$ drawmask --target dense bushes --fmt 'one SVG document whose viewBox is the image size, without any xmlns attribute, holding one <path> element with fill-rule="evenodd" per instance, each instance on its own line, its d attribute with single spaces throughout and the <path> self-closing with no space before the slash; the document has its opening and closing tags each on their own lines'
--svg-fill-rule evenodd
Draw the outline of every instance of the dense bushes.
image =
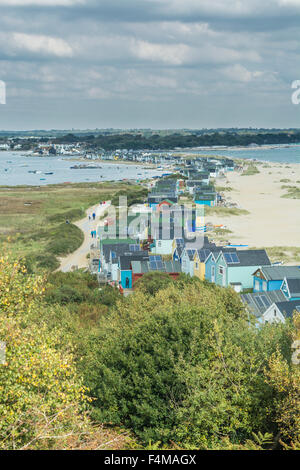
<svg viewBox="0 0 300 470">
<path fill-rule="evenodd" d="M 35 262 L 38 269 L 43 269 L 51 271 L 53 271 L 56 269 L 58 269 L 60 264 L 56 257 L 50 254 L 42 253 L 39 255 L 37 255 L 33 257 L 33 261 Z"/>
<path fill-rule="evenodd" d="M 118 289 L 113 288 L 109 286 L 100 289 L 96 276 L 91 275 L 90 273 L 79 271 L 65 273 L 61 272 L 52 273 L 49 277 L 49 286 L 46 291 L 45 296 L 46 302 L 52 304 L 63 304 L 82 303 L 98 306 L 104 305 L 109 306 L 115 305 L 116 301 L 121 297 Z"/>
<path fill-rule="evenodd" d="M 20 264 L 11 262 L 3 256 L 0 260 L 0 340 L 6 342 L 6 353 L 5 364 L 0 363 L 0 449 L 60 448 L 68 435 L 76 440 L 80 434 L 86 430 L 86 422 L 83 412 L 87 403 L 85 395 L 86 390 L 76 370 L 71 349 L 64 345 L 63 332 L 54 326 L 49 330 L 47 322 L 48 314 L 52 314 L 42 301 L 44 282 L 42 278 L 28 275 Z"/>
<path fill-rule="evenodd" d="M 295 317 L 294 325 L 266 325 L 259 329 L 250 324 L 237 293 L 183 275 L 177 280 L 164 285 L 164 276 L 149 276 L 133 295 L 123 299 L 115 288 L 106 287 L 100 290 L 96 278 L 85 272 L 52 273 L 46 286 L 44 278 L 28 274 L 21 265 L 3 257 L 0 261 L 0 341 L 6 341 L 6 363 L 0 366 L 0 449 L 44 448 L 68 448 L 92 433 L 85 411 L 92 405 L 92 417 L 100 423 L 127 427 L 139 438 L 139 445 L 148 445 L 149 441 L 191 449 L 222 449 L 275 447 L 300 448 L 300 367 L 291 363 L 291 345 L 300 331 L 300 317 Z M 89 395 L 95 399 L 89 405 L 86 387 L 90 387 Z"/>
<path fill-rule="evenodd" d="M 73 252 L 80 247 L 84 240 L 84 235 L 82 231 L 76 226 L 72 224 L 68 224 L 64 223 L 59 225 L 50 231 L 51 239 L 47 246 L 48 252 L 54 255 L 59 256 L 66 255 Z"/>
<path fill-rule="evenodd" d="M 127 190 L 120 191 L 114 195 L 110 203 L 114 206 L 119 206 L 119 199 L 122 195 L 127 197 L 127 203 L 128 207 L 129 207 L 135 204 L 144 203 L 146 198 L 148 194 L 148 190 L 146 188 L 142 188 L 142 190 L 139 186 L 138 189 L 131 188 Z"/>
<path fill-rule="evenodd" d="M 184 286 L 182 280 L 160 290 L 153 296 L 141 291 L 119 304 L 107 321 L 102 321 L 99 330 L 90 344 L 88 354 L 82 364 L 86 382 L 96 400 L 94 404 L 94 416 L 97 420 L 130 427 L 143 442 L 155 441 L 168 442 L 173 441 L 182 447 L 195 448 L 213 448 L 222 447 L 222 437 L 226 437 L 230 445 L 240 444 L 251 438 L 253 432 L 270 432 L 274 434 L 278 431 L 277 409 L 274 403 L 275 397 L 280 398 L 266 371 L 270 370 L 269 359 L 280 352 L 283 361 L 289 360 L 291 342 L 289 325 L 267 326 L 259 330 L 250 325 L 238 295 L 228 289 L 223 289 L 200 282 L 193 282 Z"/>
<path fill-rule="evenodd" d="M 153 295 L 161 289 L 168 288 L 166 287 L 173 283 L 171 277 L 167 273 L 155 272 L 151 272 L 146 274 L 140 279 L 135 283 L 135 290 L 140 291 L 147 294 Z"/>
</svg>

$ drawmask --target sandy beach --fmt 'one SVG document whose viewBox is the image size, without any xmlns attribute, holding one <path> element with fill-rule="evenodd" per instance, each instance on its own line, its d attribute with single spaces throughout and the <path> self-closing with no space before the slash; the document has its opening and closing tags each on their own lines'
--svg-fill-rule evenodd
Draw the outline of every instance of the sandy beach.
<svg viewBox="0 0 300 470">
<path fill-rule="evenodd" d="M 300 199 L 281 198 L 288 192 L 281 186 L 295 186 L 300 189 L 300 165 L 294 164 L 263 163 L 256 166 L 261 173 L 249 176 L 243 176 L 237 172 L 228 173 L 226 182 L 220 179 L 216 180 L 216 186 L 230 187 L 233 191 L 225 191 L 224 194 L 228 202 L 237 203 L 239 208 L 246 210 L 250 213 L 246 215 L 231 216 L 207 215 L 206 221 L 215 224 L 224 224 L 232 233 L 227 233 L 226 238 L 232 243 L 249 245 L 249 247 L 273 247 L 277 246 L 292 247 L 300 247 Z"/>
</svg>

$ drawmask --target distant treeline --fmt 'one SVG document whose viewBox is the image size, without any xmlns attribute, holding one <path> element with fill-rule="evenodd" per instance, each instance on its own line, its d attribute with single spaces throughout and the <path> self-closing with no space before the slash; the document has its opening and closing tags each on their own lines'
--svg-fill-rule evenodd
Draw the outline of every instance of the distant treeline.
<svg viewBox="0 0 300 470">
<path fill-rule="evenodd" d="M 110 135 L 100 135 L 96 136 L 92 135 L 81 136 L 77 136 L 73 134 L 68 134 L 62 137 L 55 138 L 52 143 L 68 143 L 87 142 L 91 148 L 102 148 L 106 150 L 126 149 L 139 150 L 147 149 L 150 150 L 165 150 L 177 148 L 186 148 L 212 146 L 247 146 L 253 144 L 261 145 L 272 144 L 285 144 L 300 143 L 300 132 L 288 133 L 281 132 L 277 133 L 259 133 L 255 134 L 221 133 L 216 132 L 212 134 L 198 135 L 184 135 L 175 133 L 170 135 L 162 136 L 157 134 L 149 137 L 145 137 L 141 135 L 126 134 Z"/>
</svg>

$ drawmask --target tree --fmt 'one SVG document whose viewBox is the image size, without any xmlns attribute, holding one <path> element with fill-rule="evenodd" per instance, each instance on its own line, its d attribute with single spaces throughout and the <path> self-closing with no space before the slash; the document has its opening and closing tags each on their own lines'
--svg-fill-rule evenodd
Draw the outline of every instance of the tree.
<svg viewBox="0 0 300 470">
<path fill-rule="evenodd" d="M 253 437 L 253 433 L 276 433 L 277 425 L 274 419 L 273 389 L 266 380 L 265 370 L 271 355 L 279 349 L 285 358 L 290 350 L 289 325 L 267 326 L 257 330 L 249 321 L 239 296 L 231 290 L 200 282 L 182 283 L 169 283 L 166 288 L 157 288 L 161 284 L 155 279 L 155 288 L 149 290 L 150 281 L 144 278 L 143 288 L 118 305 L 107 321 L 103 321 L 99 330 L 91 342 L 90 350 L 82 365 L 88 385 L 94 398 L 94 417 L 100 421 L 130 427 L 144 443 L 159 441 L 165 443 L 172 441 L 184 448 L 213 448 L 219 446 L 224 437 L 233 444 L 245 442 Z M 149 295 L 154 290 L 154 296 Z"/>
<path fill-rule="evenodd" d="M 166 288 L 173 283 L 172 278 L 166 273 L 154 272 L 147 273 L 140 279 L 135 283 L 135 289 L 142 292 L 146 294 L 153 295 L 160 290 Z"/>
<path fill-rule="evenodd" d="M 278 425 L 278 431 L 277 440 L 287 447 L 287 445 L 300 449 L 300 365 L 297 363 L 293 364 L 289 358 L 286 358 L 279 352 L 272 354 L 269 363 L 269 368 L 266 373 L 268 383 L 273 387 L 275 394 L 275 419 Z M 294 320 L 295 329 L 292 333 L 292 340 L 300 340 L 300 315 L 295 313 Z"/>
<path fill-rule="evenodd" d="M 28 275 L 24 267 L 17 262 L 11 262 L 9 256 L 2 256 L 0 260 L 0 338 L 6 345 L 6 355 L 4 364 L 0 364 L 0 449 L 59 448 L 65 440 L 84 431 L 86 423 L 83 413 L 87 403 L 86 390 L 76 370 L 73 359 L 72 349 L 60 347 L 63 343 L 60 331 L 54 328 L 49 331 L 46 320 L 48 311 L 42 300 L 44 288 L 44 278 Z"/>
</svg>

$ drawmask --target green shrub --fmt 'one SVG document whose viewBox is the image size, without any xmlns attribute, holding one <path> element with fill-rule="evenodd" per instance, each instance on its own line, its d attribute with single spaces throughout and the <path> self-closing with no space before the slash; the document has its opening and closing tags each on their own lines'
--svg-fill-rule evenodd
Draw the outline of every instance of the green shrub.
<svg viewBox="0 0 300 470">
<path fill-rule="evenodd" d="M 66 255 L 73 252 L 80 247 L 84 240 L 84 235 L 82 231 L 76 226 L 72 224 L 65 224 L 67 223 L 59 225 L 50 232 L 51 237 L 51 241 L 48 243 L 47 248 L 48 252 L 53 254 L 57 256 L 61 256 Z"/>
<path fill-rule="evenodd" d="M 62 305 L 64 305 L 70 303 L 80 303 L 84 301 L 85 301 L 85 296 L 83 291 L 81 291 L 81 292 L 76 289 L 69 286 L 62 286 L 54 290 L 49 290 L 46 295 L 46 298 L 47 302 L 54 304 L 56 303 Z"/>
<path fill-rule="evenodd" d="M 41 255 L 36 255 L 33 259 L 37 267 L 37 268 L 44 269 L 51 271 L 53 271 L 59 268 L 60 264 L 56 257 L 54 255 L 46 254 L 39 254 Z"/>
<path fill-rule="evenodd" d="M 192 448 L 213 447 L 221 436 L 229 436 L 230 442 L 239 442 L 252 437 L 252 432 L 276 431 L 276 426 L 272 424 L 273 396 L 272 388 L 266 382 L 264 371 L 270 356 L 279 347 L 287 357 L 290 352 L 290 341 L 286 333 L 287 326 L 277 325 L 259 329 L 249 327 L 248 317 L 245 313 L 239 296 L 230 289 L 223 289 L 199 281 L 184 286 L 174 283 L 158 291 L 154 297 L 139 291 L 117 304 L 115 311 L 101 321 L 99 331 L 90 342 L 88 353 L 80 365 L 86 378 L 86 384 L 91 390 L 91 396 L 95 397 L 93 417 L 100 421 L 129 427 L 145 443 L 158 441 L 165 443 L 172 441 L 181 447 Z"/>
<path fill-rule="evenodd" d="M 118 289 L 108 286 L 107 286 L 100 290 L 100 300 L 102 304 L 110 307 L 115 305 L 118 299 L 119 301 L 121 297 L 121 295 Z"/>
<path fill-rule="evenodd" d="M 62 213 L 55 214 L 48 217 L 47 216 L 47 220 L 51 223 L 57 223 L 64 222 L 67 220 L 71 221 L 70 222 L 78 220 L 85 217 L 85 213 L 83 209 L 73 209 Z"/>
<path fill-rule="evenodd" d="M 49 286 L 46 292 L 45 297 L 46 301 L 51 304 L 70 304 L 74 303 L 79 304 L 83 303 L 87 306 L 89 304 L 101 308 L 101 306 L 114 306 L 121 297 L 119 290 L 109 286 L 100 289 L 96 276 L 90 274 L 90 273 L 80 271 L 71 272 L 67 273 L 59 272 L 52 273 L 49 277 Z"/>
<path fill-rule="evenodd" d="M 153 295 L 161 289 L 167 288 L 173 281 L 171 277 L 167 273 L 153 272 L 149 272 L 140 279 L 135 283 L 135 290 L 140 291 L 146 294 Z"/>
</svg>

